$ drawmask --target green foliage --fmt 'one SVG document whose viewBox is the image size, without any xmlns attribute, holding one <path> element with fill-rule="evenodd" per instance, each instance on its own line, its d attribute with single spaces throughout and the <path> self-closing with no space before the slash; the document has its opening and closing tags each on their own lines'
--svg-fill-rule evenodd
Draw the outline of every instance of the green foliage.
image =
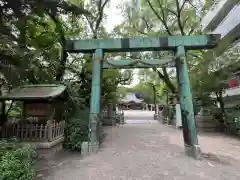
<svg viewBox="0 0 240 180">
<path fill-rule="evenodd" d="M 0 77 L 6 80 L 6 84 L 0 88 L 6 90 L 24 84 L 47 84 L 58 83 L 65 84 L 68 88 L 69 98 L 66 104 L 66 119 L 65 139 L 64 146 L 69 149 L 79 151 L 81 150 L 81 143 L 88 140 L 89 124 L 88 120 L 90 103 L 92 75 L 92 55 L 88 54 L 68 54 L 64 51 L 67 39 L 96 38 L 105 38 L 109 36 L 102 24 L 105 17 L 104 8 L 109 0 L 90 2 L 86 5 L 83 0 L 74 0 L 60 1 L 56 0 L 36 1 L 8 0 L 0 0 L 0 52 L 1 56 L 0 73 Z M 21 148 L 15 146 L 7 148 L 1 141 L 0 146 L 0 180 L 32 180 L 34 176 L 33 168 L 31 159 L 28 155 L 32 152 L 29 146 L 24 146 Z M 119 83 L 129 80 L 130 77 L 122 77 L 123 74 L 118 70 L 105 70 L 103 74 L 102 89 L 102 99 L 109 100 L 113 100 L 116 95 L 116 90 Z M 14 104 L 8 114 L 13 116 L 17 114 L 20 106 Z M 86 11 L 83 7 L 87 7 Z"/>
<path fill-rule="evenodd" d="M 240 118 L 239 117 L 235 117 L 237 118 L 234 118 L 233 122 L 227 124 L 227 130 L 229 134 L 234 135 L 240 135 L 238 134 L 240 131 L 239 132 L 240 128 Z"/>
<path fill-rule="evenodd" d="M 149 36 L 147 37 L 156 36 L 183 35 L 187 35 L 202 34 L 201 30 L 200 25 L 201 20 L 206 11 L 212 4 L 210 0 L 205 2 L 201 1 L 175 0 L 142 0 L 140 4 L 138 3 L 141 1 L 133 1 L 127 2 L 123 5 L 124 19 L 123 23 L 116 27 L 114 31 L 119 36 L 125 37 L 128 36 Z M 175 93 L 177 88 L 170 72 L 166 67 L 157 70 L 157 74 L 161 81 L 165 83 L 169 90 Z M 136 56 L 152 59 L 161 58 L 167 57 L 169 53 L 165 52 L 156 52 L 154 53 L 149 53 L 145 54 L 141 53 Z M 200 51 L 192 51 L 188 56 L 188 61 L 190 68 L 197 63 L 200 59 L 196 58 Z"/>
<path fill-rule="evenodd" d="M 15 143 L 16 142 L 9 142 L 1 139 L 0 144 L 0 179 L 3 180 L 31 180 L 34 178 L 35 172 L 34 174 L 33 162 L 33 158 L 36 154 L 35 152 L 35 148 L 29 145 L 23 145 L 22 147 L 18 147 Z"/>
<path fill-rule="evenodd" d="M 74 117 L 69 118 L 66 123 L 65 134 L 65 140 L 64 144 L 65 148 L 76 151 L 81 151 L 81 143 L 84 141 L 88 141 L 88 130 L 89 122 L 88 124 L 89 115 L 89 111 L 85 110 L 86 111 L 81 111 L 77 112 Z"/>
<path fill-rule="evenodd" d="M 158 91 L 159 96 L 161 97 L 165 96 L 165 92 L 168 91 L 169 93 L 169 90 L 166 84 L 164 82 L 160 87 Z"/>
<path fill-rule="evenodd" d="M 118 87 L 117 88 L 117 93 L 116 91 L 117 100 L 119 100 L 125 97 L 128 91 L 128 90 L 129 89 L 124 86 L 120 86 Z"/>
<path fill-rule="evenodd" d="M 215 101 L 219 103 L 220 107 L 220 111 L 218 114 L 218 120 L 225 125 L 228 131 L 233 134 L 236 134 L 237 130 L 238 123 L 231 122 L 230 125 L 228 121 L 233 121 L 231 116 L 230 118 L 226 111 L 223 96 L 224 91 L 229 87 L 227 82 L 229 78 L 231 78 L 232 74 L 239 68 L 239 44 L 234 45 L 236 46 L 231 47 L 225 52 L 221 56 L 217 57 L 215 56 L 214 52 L 209 51 L 206 53 L 199 53 L 198 56 L 199 61 L 192 67 L 190 73 L 190 77 L 192 88 L 194 95 L 199 97 L 203 103 L 207 101 L 210 97 L 210 96 L 215 95 Z"/>
<path fill-rule="evenodd" d="M 203 54 L 198 54 L 199 61 L 196 65 L 191 68 L 190 74 L 192 87 L 195 93 L 200 97 L 210 96 L 208 95 L 213 92 L 216 93 L 222 93 L 228 85 L 224 81 L 231 77 L 232 73 L 239 67 L 239 45 L 235 46 L 230 48 L 220 56 L 219 57 L 215 57 L 213 52 L 209 51 L 208 53 Z"/>
<path fill-rule="evenodd" d="M 236 125 L 236 127 L 239 131 L 240 129 L 240 117 L 236 117 L 238 118 L 234 118 L 234 122 Z"/>
</svg>

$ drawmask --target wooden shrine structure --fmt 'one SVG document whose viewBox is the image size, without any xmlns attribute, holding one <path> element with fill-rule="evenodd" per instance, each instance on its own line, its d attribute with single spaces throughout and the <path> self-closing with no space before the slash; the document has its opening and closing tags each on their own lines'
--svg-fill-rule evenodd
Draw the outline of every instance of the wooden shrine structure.
<svg viewBox="0 0 240 180">
<path fill-rule="evenodd" d="M 143 99 L 139 99 L 136 97 L 136 93 L 127 93 L 125 97 L 120 100 L 119 104 L 120 108 L 121 106 L 123 110 L 128 110 L 130 109 L 135 110 L 139 109 L 138 110 L 142 109 L 142 108 L 144 101 Z"/>
<path fill-rule="evenodd" d="M 19 87 L 14 89 L 7 94 L 0 97 L 0 102 L 1 100 L 4 105 L 7 101 L 11 101 L 11 104 L 13 103 L 17 102 L 17 108 L 20 109 L 20 113 L 15 116 L 11 116 L 7 114 L 5 110 L 6 106 L 2 105 L 1 120 L 1 136 L 4 138 L 9 138 L 14 137 L 20 142 L 25 142 L 34 144 L 37 148 L 44 149 L 51 149 L 52 147 L 57 148 L 55 147 L 61 148 L 64 138 L 65 118 L 64 120 L 65 105 L 68 95 L 66 90 L 66 86 L 62 85 L 46 85 L 28 85 Z M 10 106 L 8 112 L 12 111 Z"/>
</svg>

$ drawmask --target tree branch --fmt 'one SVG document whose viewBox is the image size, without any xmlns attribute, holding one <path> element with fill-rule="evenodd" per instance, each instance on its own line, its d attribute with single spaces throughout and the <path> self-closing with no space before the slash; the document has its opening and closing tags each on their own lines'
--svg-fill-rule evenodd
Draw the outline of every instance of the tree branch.
<svg viewBox="0 0 240 180">
<path fill-rule="evenodd" d="M 159 6 L 162 14 L 162 18 L 164 21 L 165 23 L 165 15 L 164 10 L 160 2 L 160 0 L 157 0 Z"/>
<path fill-rule="evenodd" d="M 99 0 L 98 2 L 97 9 L 97 14 L 96 19 L 95 26 L 93 25 L 94 21 L 92 23 L 87 15 L 86 17 L 85 15 L 87 22 L 88 20 L 88 23 L 93 34 L 93 38 L 92 36 L 93 39 L 97 39 L 97 33 L 103 18 L 104 10 L 105 7 L 110 0 L 105 0 L 103 4 L 102 1 L 103 0 Z M 91 17 L 93 17 L 92 15 Z"/>
<path fill-rule="evenodd" d="M 200 60 L 203 60 L 203 58 L 194 54 L 190 52 L 188 54 Z"/>
<path fill-rule="evenodd" d="M 130 77 L 125 77 L 127 78 L 117 80 L 115 83 L 117 86 L 117 84 L 121 84 L 130 80 L 132 78 Z"/>
<path fill-rule="evenodd" d="M 169 28 L 164 20 L 157 12 L 154 8 L 152 4 L 151 4 L 149 0 L 147 0 L 147 2 L 150 7 L 159 20 L 161 21 L 165 28 L 169 36 L 173 35 L 172 34 Z"/>
<path fill-rule="evenodd" d="M 132 28 L 138 32 L 139 33 L 143 35 L 147 35 L 148 34 L 140 30 L 134 26 Z"/>
<path fill-rule="evenodd" d="M 164 79 L 164 75 L 158 70 L 156 70 L 157 74 L 158 74 L 159 78 L 163 80 Z M 154 70 L 155 70 L 155 69 L 154 68 Z"/>
<path fill-rule="evenodd" d="M 186 3 L 186 0 L 184 2 L 182 6 L 181 5 L 181 9 L 180 7 L 179 0 L 174 0 L 176 1 L 177 11 L 177 15 L 178 25 L 182 36 L 184 36 L 185 35 L 183 26 L 181 22 L 181 12 L 183 8 L 185 3 Z"/>
<path fill-rule="evenodd" d="M 146 36 L 148 34 L 146 33 L 135 28 L 134 28 L 137 32 L 141 34 Z"/>
<path fill-rule="evenodd" d="M 65 42 L 66 44 L 65 34 L 61 23 L 57 17 L 51 12 L 48 12 L 48 14 L 52 20 L 55 24 L 56 28 L 55 28 L 58 34 L 59 38 L 59 42 L 61 45 L 61 50 L 60 48 L 61 54 L 59 65 L 56 70 L 56 78 L 55 76 L 56 81 L 60 81 L 62 80 L 65 73 L 66 68 L 67 56 L 67 52 L 63 49 L 65 49 Z"/>
<path fill-rule="evenodd" d="M 195 9 L 197 9 L 197 7 L 193 5 L 194 4 L 190 1 L 192 0 L 185 0 L 185 4 L 187 2 Z"/>
<path fill-rule="evenodd" d="M 172 84 L 171 80 L 170 80 L 165 67 L 162 68 L 163 72 L 162 74 L 159 70 L 155 70 L 153 67 L 153 70 L 158 74 L 159 78 L 163 80 L 166 84 L 169 89 L 170 89 L 172 93 L 176 93 L 176 89 L 174 85 Z"/>
<path fill-rule="evenodd" d="M 129 72 L 128 76 L 122 79 L 122 74 L 119 79 L 119 80 L 115 82 L 116 85 L 121 84 L 128 81 L 132 79 L 133 74 L 130 72 Z"/>
<path fill-rule="evenodd" d="M 84 7 L 80 7 L 69 2 L 56 0 L 42 0 L 42 2 L 41 2 L 44 6 L 48 8 L 50 7 L 51 8 L 49 9 L 58 7 L 68 12 L 73 12 L 78 15 L 82 14 L 83 15 L 89 16 L 90 15 L 91 17 L 91 13 L 83 8 Z M 30 0 L 29 2 L 31 2 Z M 34 1 L 33 2 L 34 4 Z"/>
<path fill-rule="evenodd" d="M 103 15 L 104 9 L 106 5 L 110 0 L 105 0 L 102 6 L 102 0 L 99 0 L 98 9 L 98 18 L 95 25 L 94 33 L 94 37 L 92 38 L 97 38 L 97 32 L 99 28 L 101 22 L 103 18 Z"/>
<path fill-rule="evenodd" d="M 180 13 L 181 13 L 186 3 L 187 2 L 191 3 L 190 2 L 189 0 L 184 0 L 184 1 L 180 8 Z"/>
<path fill-rule="evenodd" d="M 188 35 L 190 35 L 194 32 L 195 28 L 193 27 L 192 27 L 189 32 Z"/>
<path fill-rule="evenodd" d="M 93 24 L 90 20 L 89 17 L 86 16 L 86 19 L 88 23 L 93 34 L 95 34 L 95 30 Z"/>
<path fill-rule="evenodd" d="M 170 9 L 166 7 L 165 9 L 170 12 L 177 17 L 178 16 L 177 13 Z"/>
<path fill-rule="evenodd" d="M 151 29 L 151 27 L 148 23 L 147 20 L 143 17 L 140 18 L 144 21 L 148 31 L 152 30 Z"/>
</svg>

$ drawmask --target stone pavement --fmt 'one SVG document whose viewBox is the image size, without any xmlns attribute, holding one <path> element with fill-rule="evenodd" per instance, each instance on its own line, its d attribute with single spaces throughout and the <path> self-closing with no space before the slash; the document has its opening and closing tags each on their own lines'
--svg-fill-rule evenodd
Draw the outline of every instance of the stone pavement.
<svg viewBox="0 0 240 180">
<path fill-rule="evenodd" d="M 181 131 L 169 126 L 160 124 L 156 121 L 149 120 L 135 124 L 126 124 L 122 126 L 112 127 L 106 128 L 107 136 L 104 143 L 101 148 L 99 153 L 88 156 L 83 158 L 77 155 L 66 158 L 59 163 L 57 167 L 52 170 L 44 179 L 49 180 L 194 180 L 235 180 L 240 179 L 240 141 L 221 135 L 220 137 L 215 135 L 210 136 L 205 134 L 199 136 L 200 145 L 205 153 L 203 160 L 195 160 L 185 156 L 183 146 L 183 140 Z"/>
</svg>

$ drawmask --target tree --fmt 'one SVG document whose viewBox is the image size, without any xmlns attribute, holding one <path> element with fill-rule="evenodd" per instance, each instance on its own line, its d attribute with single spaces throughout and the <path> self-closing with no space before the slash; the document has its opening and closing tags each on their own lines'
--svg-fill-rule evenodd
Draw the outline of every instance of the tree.
<svg viewBox="0 0 240 180">
<path fill-rule="evenodd" d="M 203 60 L 199 62 L 196 66 L 192 68 L 190 73 L 192 88 L 193 88 L 193 92 L 204 101 L 204 100 L 209 98 L 210 96 L 215 95 L 216 99 L 220 106 L 222 122 L 225 115 L 226 117 L 223 98 L 223 94 L 226 88 L 228 88 L 228 83 L 227 85 L 226 80 L 230 78 L 235 71 L 240 67 L 239 62 L 240 62 L 239 53 L 239 44 L 237 44 L 232 47 L 231 47 L 219 57 L 210 56 L 203 58 Z"/>
<path fill-rule="evenodd" d="M 139 6 L 136 1 L 134 1 L 123 5 L 124 18 L 125 18 L 124 22 L 120 25 L 116 27 L 114 31 L 120 36 L 124 37 L 133 35 L 137 36 L 163 36 L 180 35 L 184 35 L 201 34 L 200 23 L 202 17 L 208 7 L 210 6 L 207 0 L 205 5 L 201 1 L 177 0 L 143 0 L 140 8 L 135 8 Z M 176 86 L 172 82 L 172 78 L 170 77 L 166 67 L 162 67 L 161 70 L 157 69 L 157 73 L 159 77 L 162 81 L 166 83 L 167 87 L 174 93 L 176 92 Z M 198 51 L 196 52 L 192 52 L 188 54 L 189 66 L 191 67 L 198 59 L 196 54 Z M 151 56 L 153 58 L 163 58 L 169 53 L 165 52 L 159 53 L 152 53 Z"/>
<path fill-rule="evenodd" d="M 2 0 L 0 7 L 0 46 L 1 58 L 0 69 L 3 78 L 9 86 L 18 86 L 22 84 L 57 83 L 63 83 L 70 87 L 74 102 L 76 103 L 76 96 L 79 96 L 77 105 L 85 104 L 86 107 L 89 107 L 91 90 L 92 64 L 92 55 L 69 54 L 65 51 L 66 39 L 73 39 L 85 37 L 93 38 L 104 37 L 108 36 L 102 22 L 105 18 L 104 9 L 110 0 L 100 0 L 93 3 L 87 3 L 81 0 L 57 1 L 50 1 L 46 0 L 42 1 L 8 1 Z M 102 93 L 103 98 L 109 99 L 109 94 L 113 98 L 115 92 L 118 84 L 131 79 L 131 77 L 117 70 L 104 70 Z"/>
<path fill-rule="evenodd" d="M 1 49 L 1 57 L 4 61 L 1 67 L 1 71 L 3 72 L 5 77 L 13 84 L 17 83 L 16 85 L 21 82 L 22 76 L 33 84 L 38 82 L 35 75 L 33 70 L 29 70 L 32 68 L 30 64 L 40 65 L 38 60 L 36 60 L 42 52 L 36 51 L 36 40 L 38 40 L 38 44 L 43 45 L 43 40 L 45 43 L 45 49 L 47 45 L 51 46 L 55 42 L 55 38 L 59 39 L 58 37 L 62 38 L 62 35 L 58 36 L 53 36 L 53 33 L 49 34 L 53 28 L 52 24 L 49 21 L 48 17 L 52 18 L 56 22 L 56 16 L 60 14 L 67 14 L 72 12 L 78 15 L 91 14 L 81 6 L 77 6 L 65 1 L 47 1 L 49 0 L 42 1 L 21 1 L 19 0 L 15 1 L 11 0 L 9 1 L 1 0 L 0 12 L 1 16 L 0 25 L 0 29 L 2 42 L 0 42 L 3 45 Z M 60 31 L 61 29 L 59 23 L 55 24 L 57 25 L 56 30 Z M 38 27 L 40 31 L 36 32 L 37 28 L 34 27 Z M 62 63 L 60 60 L 59 67 Z M 31 62 L 33 59 L 33 63 Z"/>
<path fill-rule="evenodd" d="M 88 139 L 89 124 L 88 120 L 91 94 L 92 68 L 92 54 L 70 54 L 65 51 L 66 43 L 66 39 L 91 38 L 105 38 L 109 36 L 103 24 L 104 19 L 106 16 L 104 11 L 110 0 L 87 1 L 81 0 L 69 0 L 65 1 L 51 0 L 36 1 L 8 0 L 0 0 L 0 76 L 2 80 L 1 85 L 2 89 L 7 90 L 13 87 L 25 84 L 48 84 L 59 83 L 64 84 L 68 87 L 69 99 L 67 103 L 68 107 L 66 110 L 68 117 L 65 137 L 66 141 L 65 145 L 69 148 L 79 150 L 81 141 Z M 131 71 L 123 71 L 112 69 L 103 71 L 101 99 L 104 103 L 115 100 L 116 96 L 117 86 L 123 82 L 130 83 L 132 76 Z M 106 54 L 106 58 L 111 58 L 116 54 Z"/>
</svg>

